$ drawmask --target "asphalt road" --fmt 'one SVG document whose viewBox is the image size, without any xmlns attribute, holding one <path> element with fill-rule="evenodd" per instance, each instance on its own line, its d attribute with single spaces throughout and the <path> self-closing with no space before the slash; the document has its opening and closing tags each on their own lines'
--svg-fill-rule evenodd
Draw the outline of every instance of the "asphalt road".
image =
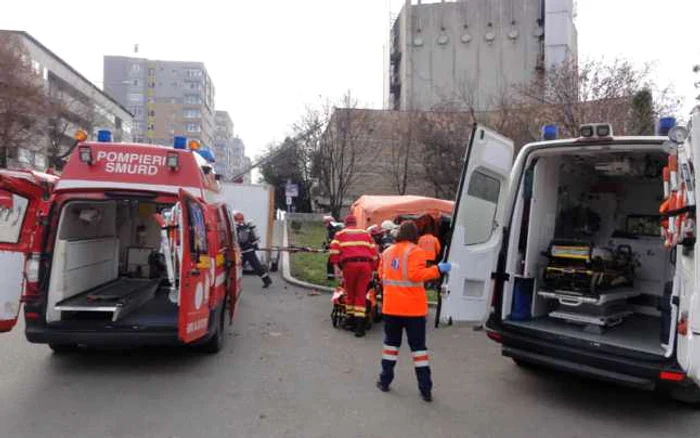
<svg viewBox="0 0 700 438">
<path fill-rule="evenodd" d="M 181 437 L 422 437 L 695 437 L 700 432 L 700 412 L 654 395 L 557 374 L 521 369 L 501 356 L 497 345 L 467 327 L 430 330 L 429 341 L 435 386 L 433 404 L 420 401 L 406 347 L 400 353 L 397 378 L 389 394 L 380 393 L 375 387 L 382 337 L 377 327 L 364 340 L 330 327 L 328 295 L 308 296 L 306 291 L 284 286 L 278 278 L 273 288 L 263 292 L 255 278 L 245 278 L 246 291 L 224 352 L 212 357 L 184 349 L 82 353 L 66 356 L 53 355 L 47 346 L 28 344 L 20 330 L 0 336 L 2 343 L 0 365 L 0 437 L 16 438 L 23 437 Z"/>
</svg>

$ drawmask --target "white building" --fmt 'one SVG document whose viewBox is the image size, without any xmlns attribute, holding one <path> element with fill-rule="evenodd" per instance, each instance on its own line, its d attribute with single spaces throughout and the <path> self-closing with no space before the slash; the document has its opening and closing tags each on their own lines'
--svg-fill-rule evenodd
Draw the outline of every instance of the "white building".
<svg viewBox="0 0 700 438">
<path fill-rule="evenodd" d="M 392 25 L 387 57 L 385 103 L 386 109 L 407 110 L 431 109 L 440 106 L 471 107 L 478 111 L 490 110 L 512 86 L 530 83 L 550 65 L 562 63 L 567 59 L 575 59 L 577 52 L 577 34 L 573 19 L 573 0 L 455 0 L 429 3 L 418 0 L 406 0 L 404 7 Z"/>
<path fill-rule="evenodd" d="M 43 81 L 48 95 L 64 104 L 63 108 L 66 112 L 66 116 L 57 121 L 58 129 L 38 140 L 38 144 L 29 145 L 25 148 L 18 148 L 16 156 L 9 156 L 8 165 L 12 167 L 33 168 L 43 170 L 49 166 L 48 155 L 54 148 L 63 154 L 74 142 L 73 137 L 76 130 L 84 129 L 95 138 L 98 130 L 107 128 L 112 132 L 114 141 L 132 141 L 133 116 L 129 111 L 97 87 L 57 55 L 26 32 L 1 30 L 1 34 L 8 34 L 20 40 L 28 53 L 34 74 Z"/>
</svg>

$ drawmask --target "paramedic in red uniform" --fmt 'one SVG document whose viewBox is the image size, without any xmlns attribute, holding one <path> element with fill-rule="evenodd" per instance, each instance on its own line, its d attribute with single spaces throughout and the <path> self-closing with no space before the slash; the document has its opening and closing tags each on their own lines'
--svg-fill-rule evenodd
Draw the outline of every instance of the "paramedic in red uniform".
<svg viewBox="0 0 700 438">
<path fill-rule="evenodd" d="M 435 266 L 427 266 L 427 253 L 417 246 L 418 236 L 418 229 L 413 221 L 406 221 L 400 225 L 395 244 L 384 251 L 380 262 L 379 273 L 383 286 L 384 343 L 381 363 L 382 369 L 377 385 L 382 392 L 387 392 L 394 378 L 394 371 L 402 339 L 402 332 L 405 330 L 412 357 L 421 397 L 428 402 L 432 401 L 432 383 L 426 344 L 426 318 L 428 311 L 426 291 L 423 283 L 438 278 L 441 273 L 450 272 L 451 263 L 439 263 Z"/>
<path fill-rule="evenodd" d="M 362 337 L 365 333 L 366 295 L 372 276 L 372 272 L 376 265 L 378 257 L 376 246 L 373 239 L 368 232 L 363 229 L 357 228 L 357 222 L 355 216 L 349 215 L 345 219 L 345 228 L 336 233 L 330 247 L 331 262 L 342 270 L 342 275 L 346 296 L 347 328 L 354 328 L 356 337 Z"/>
</svg>

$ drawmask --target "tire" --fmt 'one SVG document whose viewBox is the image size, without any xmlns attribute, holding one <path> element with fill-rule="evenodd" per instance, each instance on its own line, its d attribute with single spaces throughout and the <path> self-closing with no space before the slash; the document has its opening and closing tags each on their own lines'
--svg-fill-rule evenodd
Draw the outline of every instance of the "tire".
<svg viewBox="0 0 700 438">
<path fill-rule="evenodd" d="M 673 400 L 687 405 L 696 408 L 700 408 L 700 387 L 693 385 L 691 386 L 680 386 L 676 388 L 670 388 L 667 394 Z"/>
<path fill-rule="evenodd" d="M 48 345 L 54 354 L 60 355 L 63 354 L 69 354 L 74 353 L 78 351 L 78 346 L 75 344 L 61 344 L 49 343 Z"/>
<path fill-rule="evenodd" d="M 222 308 L 214 335 L 202 345 L 202 351 L 208 354 L 216 354 L 220 352 L 225 345 L 226 332 L 225 331 L 225 319 L 226 317 L 225 304 Z"/>
<path fill-rule="evenodd" d="M 538 365 L 530 362 L 524 361 L 520 359 L 512 358 L 513 362 L 520 368 L 527 370 L 532 370 L 537 369 L 540 367 Z"/>
</svg>

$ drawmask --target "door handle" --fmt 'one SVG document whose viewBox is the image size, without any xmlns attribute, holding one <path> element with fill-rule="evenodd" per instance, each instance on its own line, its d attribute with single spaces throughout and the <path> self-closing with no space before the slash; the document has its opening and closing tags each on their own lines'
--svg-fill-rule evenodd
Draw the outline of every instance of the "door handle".
<svg viewBox="0 0 700 438">
<path fill-rule="evenodd" d="M 193 269 L 190 271 L 190 275 L 193 276 L 197 277 L 201 275 L 199 270 L 197 269 Z"/>
</svg>

